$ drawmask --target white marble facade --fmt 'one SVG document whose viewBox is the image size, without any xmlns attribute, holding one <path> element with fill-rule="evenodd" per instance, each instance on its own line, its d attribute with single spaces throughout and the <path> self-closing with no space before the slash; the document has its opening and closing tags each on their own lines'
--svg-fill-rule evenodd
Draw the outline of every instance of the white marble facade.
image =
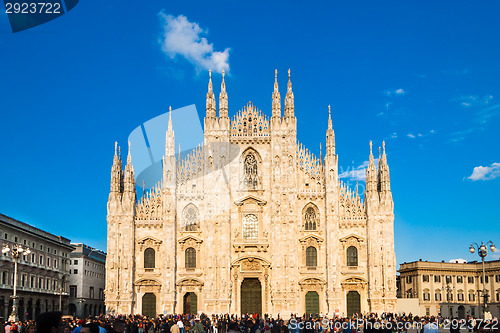
<svg viewBox="0 0 500 333">
<path fill-rule="evenodd" d="M 204 125 L 204 143 L 180 161 L 175 152 L 174 124 L 170 121 L 166 135 L 165 156 L 163 162 L 163 181 L 138 202 L 130 151 L 123 171 L 120 155 L 115 152 L 111 176 L 111 188 L 108 204 L 108 255 L 106 263 L 106 305 L 108 313 L 123 314 L 150 314 L 194 312 L 239 314 L 246 312 L 273 314 L 307 313 L 340 314 L 393 311 L 396 303 L 396 268 L 394 248 L 393 205 L 385 147 L 381 152 L 377 169 L 372 153 L 371 142 L 364 200 L 339 179 L 335 140 L 330 110 L 326 134 L 325 155 L 318 158 L 297 141 L 297 121 L 294 108 L 294 97 L 289 74 L 283 114 L 277 79 L 272 96 L 272 113 L 270 118 L 249 102 L 230 119 L 228 113 L 228 98 L 223 75 L 217 114 L 211 76 L 208 87 Z"/>
</svg>

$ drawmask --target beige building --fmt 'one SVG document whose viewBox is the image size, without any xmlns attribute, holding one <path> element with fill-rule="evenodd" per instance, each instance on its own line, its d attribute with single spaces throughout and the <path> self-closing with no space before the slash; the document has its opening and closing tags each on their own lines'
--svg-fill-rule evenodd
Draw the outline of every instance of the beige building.
<svg viewBox="0 0 500 333">
<path fill-rule="evenodd" d="M 30 250 L 29 254 L 20 256 L 18 260 L 17 283 L 17 295 L 18 315 L 21 320 L 35 319 L 40 313 L 48 311 L 62 311 L 66 314 L 68 310 L 68 299 L 69 257 L 73 248 L 70 244 L 70 240 L 63 237 L 52 234 L 0 213 L 0 248 L 8 247 L 12 249 L 16 244 Z M 12 312 L 14 283 L 14 260 L 11 252 L 0 254 L 0 320 L 7 320 Z"/>
<path fill-rule="evenodd" d="M 81 243 L 71 243 L 74 248 L 71 254 L 70 259 L 69 296 L 69 314 L 82 318 L 90 316 L 96 316 L 105 313 L 104 297 L 105 277 L 105 269 L 106 253 Z"/>
<path fill-rule="evenodd" d="M 453 317 L 464 318 L 468 315 L 474 317 L 482 317 L 483 305 L 483 293 L 482 262 L 439 262 L 417 261 L 400 264 L 401 298 L 419 298 L 420 314 L 449 316 L 451 312 Z M 489 310 L 492 316 L 500 319 L 500 260 L 485 262 L 485 278 Z"/>
<path fill-rule="evenodd" d="M 379 149 L 379 162 L 376 168 L 371 146 L 364 199 L 339 180 L 335 138 L 330 114 L 327 122 L 325 155 L 317 157 L 297 141 L 297 120 L 294 107 L 294 96 L 289 74 L 283 113 L 277 79 L 274 84 L 270 118 L 249 102 L 230 119 L 223 73 L 217 113 L 211 77 L 208 86 L 204 124 L 204 144 L 181 160 L 176 158 L 174 130 L 175 125 L 169 120 L 163 164 L 163 180 L 156 188 L 138 201 L 130 151 L 123 171 L 121 157 L 115 150 L 111 176 L 111 188 L 108 204 L 108 230 L 105 301 L 108 313 L 134 314 L 185 313 L 265 313 L 274 315 L 296 313 L 350 314 L 356 312 L 372 312 L 393 311 L 396 301 L 396 268 L 394 248 L 393 206 L 386 152 Z"/>
</svg>

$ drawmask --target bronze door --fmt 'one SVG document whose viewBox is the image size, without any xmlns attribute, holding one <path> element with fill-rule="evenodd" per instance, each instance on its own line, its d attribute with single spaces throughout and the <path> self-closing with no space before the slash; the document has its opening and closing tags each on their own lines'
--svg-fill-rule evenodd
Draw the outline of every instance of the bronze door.
<svg viewBox="0 0 500 333">
<path fill-rule="evenodd" d="M 151 293 L 146 293 L 142 298 L 142 315 L 151 317 L 152 318 L 156 317 L 156 298 L 155 294 Z"/>
<path fill-rule="evenodd" d="M 347 316 L 350 317 L 355 313 L 359 314 L 361 313 L 360 300 L 360 296 L 358 292 L 354 291 L 349 291 L 347 295 Z"/>
<path fill-rule="evenodd" d="M 183 305 L 184 310 L 184 314 L 196 314 L 197 312 L 197 295 L 193 292 L 189 292 L 184 295 L 184 307 Z"/>
<path fill-rule="evenodd" d="M 313 317 L 318 317 L 320 312 L 319 309 L 319 294 L 314 291 L 310 291 L 306 294 L 305 299 L 306 311 L 306 315 L 313 315 Z"/>
<path fill-rule="evenodd" d="M 241 314 L 262 314 L 262 289 L 261 284 L 258 278 L 245 278 L 241 285 Z"/>
</svg>

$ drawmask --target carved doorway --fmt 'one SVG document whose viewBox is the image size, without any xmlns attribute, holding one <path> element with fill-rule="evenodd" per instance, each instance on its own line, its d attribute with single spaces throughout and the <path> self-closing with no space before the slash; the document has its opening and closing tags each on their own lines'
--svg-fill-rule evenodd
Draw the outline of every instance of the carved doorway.
<svg viewBox="0 0 500 333">
<path fill-rule="evenodd" d="M 305 296 L 306 314 L 307 316 L 311 315 L 315 317 L 319 316 L 320 311 L 319 310 L 319 295 L 317 292 L 313 291 L 309 291 Z"/>
<path fill-rule="evenodd" d="M 262 315 L 262 287 L 260 282 L 258 278 L 245 278 L 241 285 L 241 314 L 258 314 Z"/>
<path fill-rule="evenodd" d="M 197 312 L 197 297 L 196 293 L 192 292 L 189 292 L 184 295 L 183 304 L 183 310 L 184 314 L 196 314 Z"/>
<path fill-rule="evenodd" d="M 145 293 L 143 297 L 142 298 L 142 315 L 151 317 L 152 318 L 156 317 L 156 297 L 154 293 Z"/>
<path fill-rule="evenodd" d="M 361 313 L 360 298 L 360 294 L 356 291 L 349 291 L 347 295 L 347 316 L 350 317 L 355 313 L 359 314 Z"/>
</svg>

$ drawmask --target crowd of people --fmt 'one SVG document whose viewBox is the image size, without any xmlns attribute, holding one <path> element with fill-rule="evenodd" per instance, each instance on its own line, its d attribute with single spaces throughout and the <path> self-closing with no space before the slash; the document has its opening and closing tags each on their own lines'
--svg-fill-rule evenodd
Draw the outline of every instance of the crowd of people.
<svg viewBox="0 0 500 333">
<path fill-rule="evenodd" d="M 375 314 L 328 318 L 322 315 L 312 316 L 302 316 L 292 315 L 286 318 L 254 315 L 244 315 L 240 317 L 233 315 L 215 315 L 209 316 L 202 314 L 198 316 L 190 315 L 163 315 L 153 318 L 136 315 L 120 316 L 104 315 L 82 319 L 64 316 L 59 312 L 47 312 L 42 314 L 34 321 L 5 322 L 0 328 L 0 333 L 362 333 L 436 333 L 440 332 L 461 333 L 475 332 L 480 333 L 498 333 L 500 326 L 496 318 L 485 320 L 470 318 L 460 320 L 437 317 L 421 317 L 409 315 L 403 315 L 383 314 L 379 316 Z"/>
</svg>

